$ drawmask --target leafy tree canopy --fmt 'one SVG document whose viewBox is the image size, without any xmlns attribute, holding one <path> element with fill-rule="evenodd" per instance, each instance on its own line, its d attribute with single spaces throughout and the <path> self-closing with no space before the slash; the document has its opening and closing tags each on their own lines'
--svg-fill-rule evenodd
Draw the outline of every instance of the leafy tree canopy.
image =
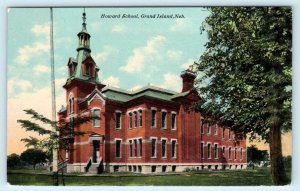
<svg viewBox="0 0 300 191">
<path fill-rule="evenodd" d="M 251 139 L 261 136 L 263 140 L 270 143 L 271 172 L 273 177 L 274 184 L 279 185 L 287 184 L 282 158 L 281 132 L 291 130 L 292 68 L 292 12 L 291 7 L 212 7 L 207 9 L 212 13 L 205 20 L 201 29 L 207 32 L 209 40 L 205 46 L 207 49 L 205 53 L 201 55 L 200 60 L 194 66 L 201 75 L 197 82 L 200 93 L 203 98 L 196 106 L 201 110 L 217 118 L 222 118 L 224 123 L 231 127 L 235 132 L 237 137 L 249 134 Z"/>
<path fill-rule="evenodd" d="M 48 157 L 46 153 L 41 150 L 37 149 L 28 149 L 21 154 L 21 159 L 25 162 L 31 165 L 33 165 L 34 168 L 34 170 L 36 165 L 41 163 L 46 162 L 48 161 Z"/>
<path fill-rule="evenodd" d="M 208 9 L 212 14 L 206 18 L 201 29 L 207 32 L 209 41 L 206 45 L 207 50 L 195 65 L 202 77 L 197 82 L 199 90 L 204 99 L 197 105 L 215 117 L 221 117 L 224 121 L 241 128 L 236 130 L 251 134 L 251 138 L 256 138 L 256 135 L 262 136 L 265 141 L 269 142 L 269 131 L 274 122 L 279 123 L 282 130 L 287 131 L 291 129 L 291 100 L 292 64 L 291 60 L 292 56 L 292 15 L 291 8 L 287 7 L 213 7 Z"/>
<path fill-rule="evenodd" d="M 21 164 L 21 160 L 19 155 L 15 153 L 11 153 L 13 154 L 7 156 L 7 167 L 9 168 L 13 168 L 17 167 Z"/>
</svg>

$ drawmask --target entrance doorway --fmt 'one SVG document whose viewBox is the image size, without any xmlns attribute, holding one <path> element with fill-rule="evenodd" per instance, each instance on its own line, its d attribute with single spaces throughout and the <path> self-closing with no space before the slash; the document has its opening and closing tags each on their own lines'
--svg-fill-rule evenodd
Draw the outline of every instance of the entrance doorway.
<svg viewBox="0 0 300 191">
<path fill-rule="evenodd" d="M 99 156 L 99 152 L 100 154 L 99 149 L 99 141 L 97 140 L 93 140 L 93 148 L 92 161 L 93 163 L 97 163 L 98 161 L 97 160 Z"/>
</svg>

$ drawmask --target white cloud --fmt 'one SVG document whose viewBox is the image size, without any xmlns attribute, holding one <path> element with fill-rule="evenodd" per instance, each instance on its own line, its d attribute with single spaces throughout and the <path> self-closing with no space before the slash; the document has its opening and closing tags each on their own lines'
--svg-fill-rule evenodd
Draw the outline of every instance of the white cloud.
<svg viewBox="0 0 300 191">
<path fill-rule="evenodd" d="M 125 26 L 123 25 L 114 25 L 112 28 L 112 32 L 119 33 L 124 31 L 125 30 Z"/>
<path fill-rule="evenodd" d="M 119 87 L 119 78 L 117 77 L 111 76 L 107 78 L 108 79 L 103 80 L 103 83 L 109 86 L 118 87 Z"/>
<path fill-rule="evenodd" d="M 175 61 L 179 60 L 180 59 L 182 55 L 182 51 L 170 50 L 167 51 L 167 56 L 170 60 Z"/>
<path fill-rule="evenodd" d="M 29 90 L 28 89 L 33 87 L 30 81 L 26 80 L 8 80 L 7 85 L 7 89 L 9 94 L 12 93 L 13 93 L 13 92 L 16 87 L 21 89 L 23 91 Z"/>
<path fill-rule="evenodd" d="M 110 56 L 114 54 L 117 54 L 118 52 L 118 50 L 114 48 L 113 48 L 110 46 L 105 46 L 101 52 L 96 53 L 93 57 L 95 61 L 97 64 L 104 63 L 108 58 Z"/>
<path fill-rule="evenodd" d="M 190 21 L 187 19 L 182 19 L 178 18 L 175 20 L 175 24 L 170 27 L 170 30 L 173 31 L 179 31 L 185 29 L 188 25 L 189 27 Z"/>
<path fill-rule="evenodd" d="M 158 86 L 162 88 L 168 89 L 179 92 L 181 89 L 182 85 L 182 81 L 179 75 L 170 73 L 166 73 L 165 75 L 164 73 L 164 80 L 162 84 Z"/>
<path fill-rule="evenodd" d="M 39 74 L 46 73 L 50 72 L 50 67 L 47 66 L 42 64 L 37 64 L 39 65 L 36 65 L 33 69 L 35 73 L 35 74 Z"/>
<path fill-rule="evenodd" d="M 185 69 L 185 70 L 189 68 L 190 66 L 194 64 L 195 60 L 193 59 L 188 59 L 186 62 L 181 65 L 181 68 Z"/>
<path fill-rule="evenodd" d="M 48 53 L 50 48 L 50 47 L 49 43 L 36 42 L 32 45 L 26 45 L 20 48 L 19 48 L 18 52 L 18 56 L 16 57 L 15 61 L 20 64 L 25 64 L 31 59 L 35 56 L 40 53 Z"/>
<path fill-rule="evenodd" d="M 131 73 L 139 72 L 143 70 L 144 66 L 146 61 L 152 60 L 159 56 L 159 46 L 163 44 L 163 42 L 167 39 L 163 36 L 159 35 L 149 39 L 146 43 L 146 45 L 142 47 L 136 48 L 133 51 L 133 55 L 129 57 L 126 65 L 120 67 L 119 69 L 126 72 Z"/>
<path fill-rule="evenodd" d="M 132 91 L 138 90 L 139 89 L 143 87 L 140 85 L 136 85 L 131 88 L 129 89 Z"/>
<path fill-rule="evenodd" d="M 16 84 L 16 85 L 24 91 L 25 91 L 30 88 L 32 87 L 32 86 L 31 82 L 30 82 L 26 80 L 20 80 L 14 83 Z"/>
<path fill-rule="evenodd" d="M 34 25 L 32 29 L 31 30 L 34 34 L 38 36 L 43 35 L 51 36 L 50 35 L 50 23 L 48 22 L 43 24 L 38 25 Z"/>
</svg>

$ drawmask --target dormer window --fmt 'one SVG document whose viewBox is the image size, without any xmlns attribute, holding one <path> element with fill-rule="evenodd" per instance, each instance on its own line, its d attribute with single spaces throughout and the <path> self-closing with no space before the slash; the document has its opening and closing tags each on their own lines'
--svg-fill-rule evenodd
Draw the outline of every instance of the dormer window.
<svg viewBox="0 0 300 191">
<path fill-rule="evenodd" d="M 69 76 L 71 77 L 73 74 L 75 70 L 75 68 L 74 64 L 70 64 L 69 67 Z"/>
<path fill-rule="evenodd" d="M 86 63 L 86 75 L 88 76 L 92 76 L 92 64 L 88 63 L 87 65 Z"/>
</svg>

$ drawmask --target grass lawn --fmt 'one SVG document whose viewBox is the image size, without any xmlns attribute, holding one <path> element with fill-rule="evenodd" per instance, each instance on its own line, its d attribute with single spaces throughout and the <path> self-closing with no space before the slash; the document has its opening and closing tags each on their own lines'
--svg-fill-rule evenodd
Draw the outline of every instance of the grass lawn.
<svg viewBox="0 0 300 191">
<path fill-rule="evenodd" d="M 269 168 L 261 168 L 263 169 L 249 170 L 223 171 L 204 171 L 174 174 L 152 175 L 146 175 L 123 173 L 106 174 L 94 176 L 85 176 L 81 174 L 69 174 L 64 177 L 66 186 L 70 185 L 77 186 L 89 185 L 124 186 L 148 186 L 152 185 L 157 186 L 204 186 L 237 185 L 272 185 L 272 182 Z M 8 182 L 13 185 L 52 185 L 52 177 L 51 175 L 41 171 L 37 171 L 35 174 L 31 171 L 25 170 L 8 170 Z M 290 179 L 290 169 L 287 173 Z M 59 180 L 61 185 L 62 181 L 60 176 Z"/>
</svg>

